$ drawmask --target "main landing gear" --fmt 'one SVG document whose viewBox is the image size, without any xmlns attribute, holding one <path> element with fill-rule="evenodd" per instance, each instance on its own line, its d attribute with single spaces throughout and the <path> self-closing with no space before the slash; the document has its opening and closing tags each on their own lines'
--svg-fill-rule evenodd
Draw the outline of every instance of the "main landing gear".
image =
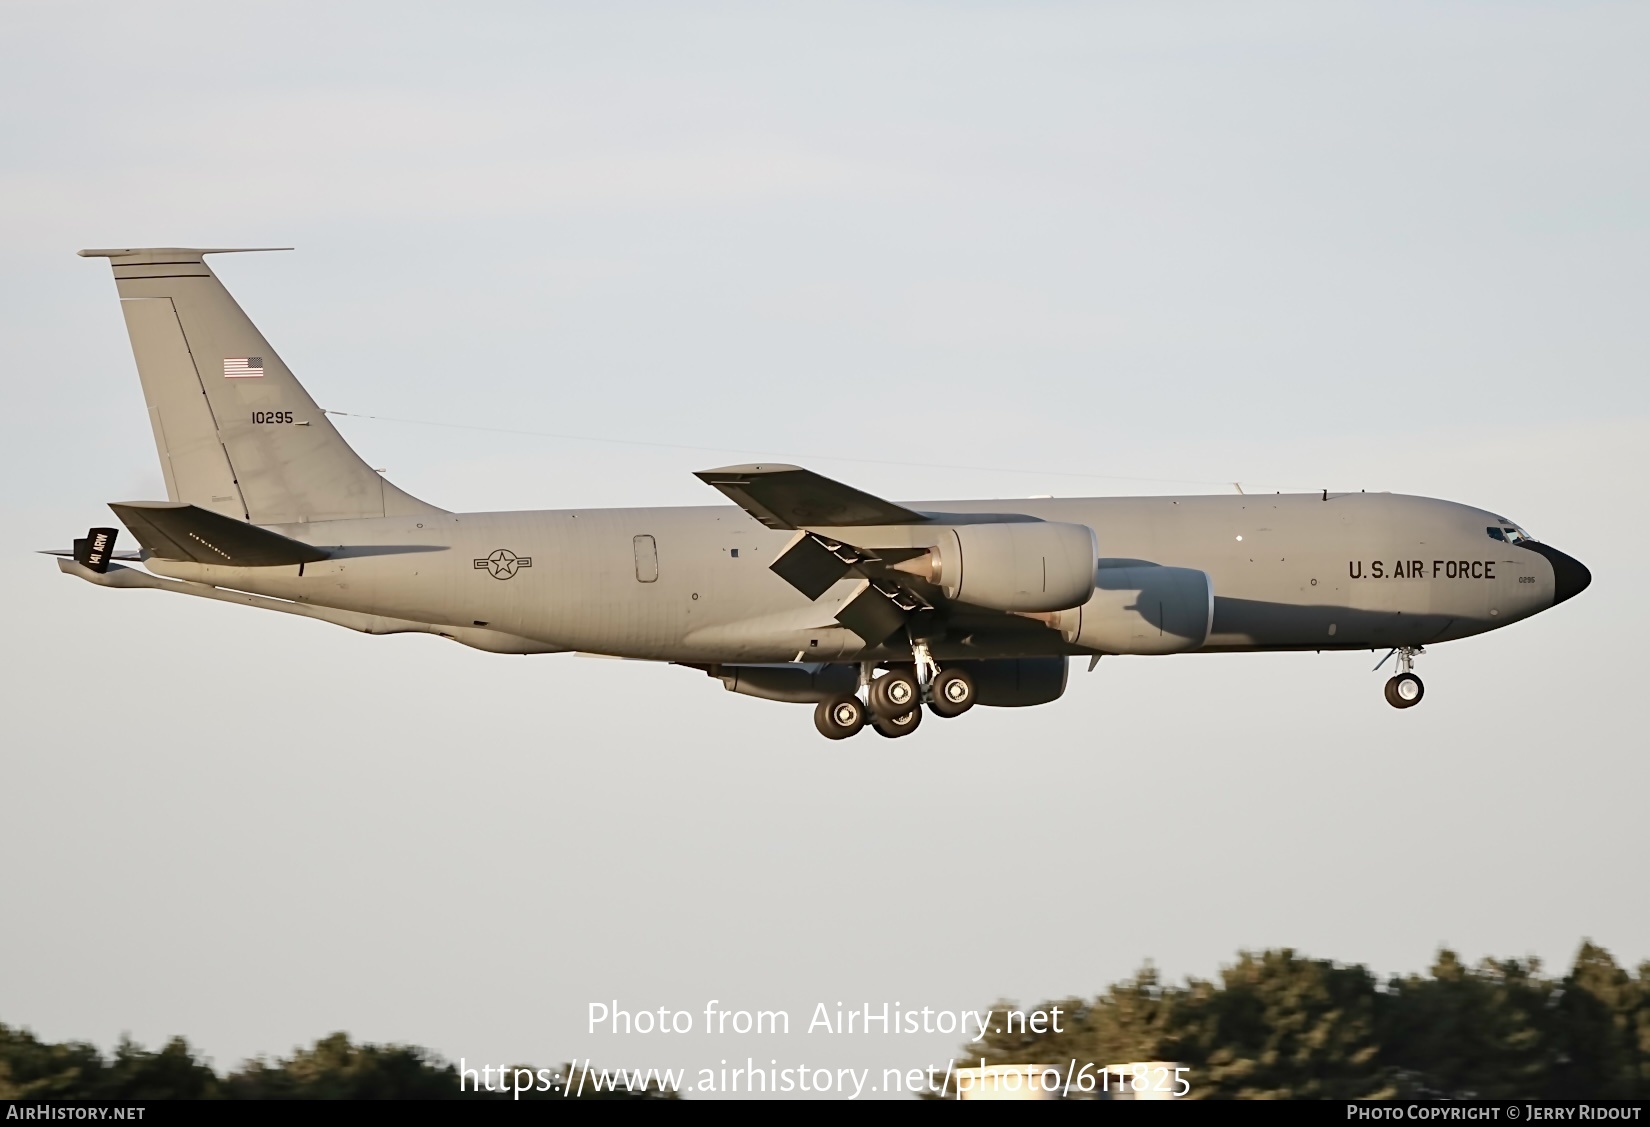
<svg viewBox="0 0 1650 1127">
<path fill-rule="evenodd" d="M 939 718 L 959 717 L 976 703 L 976 685 L 967 672 L 959 668 L 939 670 L 925 642 L 912 641 L 913 664 L 909 667 L 896 667 L 872 679 L 871 663 L 862 664 L 861 687 L 866 692 L 863 704 L 858 695 L 842 693 L 815 706 L 815 725 L 829 739 L 843 739 L 858 733 L 867 723 L 885 738 L 897 738 L 914 732 L 921 721 L 923 704 Z"/>
<path fill-rule="evenodd" d="M 865 726 L 868 712 L 857 696 L 844 693 L 821 702 L 816 706 L 814 719 L 818 731 L 827 738 L 835 740 L 847 738 L 856 734 Z"/>
<path fill-rule="evenodd" d="M 878 734 L 888 738 L 897 738 L 909 734 L 917 728 L 922 718 L 921 707 L 911 709 L 897 717 L 891 719 L 876 715 L 872 717 L 871 726 Z"/>
<path fill-rule="evenodd" d="M 1413 671 L 1413 658 L 1424 651 L 1419 647 L 1396 647 L 1387 657 L 1398 656 L 1398 671 L 1384 685 L 1384 694 L 1388 704 L 1400 709 L 1412 707 L 1420 702 L 1424 694 L 1424 684 Z M 1381 664 L 1386 664 L 1384 657 Z"/>
</svg>

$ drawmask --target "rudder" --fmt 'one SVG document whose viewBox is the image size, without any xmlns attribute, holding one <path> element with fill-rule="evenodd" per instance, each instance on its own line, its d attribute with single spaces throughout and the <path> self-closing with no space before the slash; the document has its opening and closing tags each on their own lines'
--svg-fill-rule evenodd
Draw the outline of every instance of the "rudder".
<svg viewBox="0 0 1650 1127">
<path fill-rule="evenodd" d="M 189 503 L 220 514 L 264 525 L 441 512 L 387 482 L 352 450 L 206 264 L 203 257 L 226 249 L 135 248 L 79 251 L 81 256 L 110 259 L 141 380 L 170 501 Z"/>
</svg>

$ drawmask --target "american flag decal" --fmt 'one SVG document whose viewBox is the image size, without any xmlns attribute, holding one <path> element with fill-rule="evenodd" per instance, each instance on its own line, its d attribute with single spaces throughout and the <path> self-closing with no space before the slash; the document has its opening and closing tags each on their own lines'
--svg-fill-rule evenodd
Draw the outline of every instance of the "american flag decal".
<svg viewBox="0 0 1650 1127">
<path fill-rule="evenodd" d="M 243 358 L 225 358 L 223 362 L 223 374 L 225 378 L 247 378 L 264 376 L 263 357 L 245 357 Z"/>
</svg>

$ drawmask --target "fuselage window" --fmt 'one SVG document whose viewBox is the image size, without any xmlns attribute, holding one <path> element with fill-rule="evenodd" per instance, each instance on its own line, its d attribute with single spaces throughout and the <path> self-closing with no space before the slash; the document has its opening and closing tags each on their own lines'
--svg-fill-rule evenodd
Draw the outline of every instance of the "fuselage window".
<svg viewBox="0 0 1650 1127">
<path fill-rule="evenodd" d="M 1488 527 L 1486 531 L 1490 538 L 1499 541 L 1504 541 L 1505 538 L 1501 529 L 1496 527 Z"/>
<path fill-rule="evenodd" d="M 656 581 L 658 577 L 658 562 L 656 544 L 654 536 L 644 534 L 634 536 L 633 543 L 636 579 L 640 582 L 649 583 Z"/>
</svg>

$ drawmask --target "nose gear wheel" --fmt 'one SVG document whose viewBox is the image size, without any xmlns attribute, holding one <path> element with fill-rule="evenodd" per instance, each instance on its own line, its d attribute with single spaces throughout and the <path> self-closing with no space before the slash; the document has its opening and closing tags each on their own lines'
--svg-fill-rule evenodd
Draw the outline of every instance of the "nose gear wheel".
<svg viewBox="0 0 1650 1127">
<path fill-rule="evenodd" d="M 1413 671 L 1414 657 L 1422 652 L 1421 647 L 1399 646 L 1390 651 L 1376 667 L 1377 670 L 1396 654 L 1398 670 L 1384 685 L 1384 697 L 1392 707 L 1402 709 L 1413 707 L 1420 702 L 1424 694 L 1424 684 Z"/>
</svg>

